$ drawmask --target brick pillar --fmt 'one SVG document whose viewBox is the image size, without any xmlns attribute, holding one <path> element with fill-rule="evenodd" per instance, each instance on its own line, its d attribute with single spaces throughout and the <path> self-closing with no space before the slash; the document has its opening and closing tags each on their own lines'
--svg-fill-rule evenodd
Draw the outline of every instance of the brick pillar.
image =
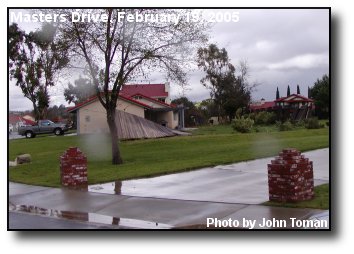
<svg viewBox="0 0 354 254">
<path fill-rule="evenodd" d="M 290 202 L 294 202 L 313 199 L 314 197 L 314 190 L 313 167 L 313 162 L 311 161 L 295 149 L 288 148 L 280 152 L 278 156 L 268 164 L 268 175 L 269 197 L 269 201 Z"/>
<path fill-rule="evenodd" d="M 87 159 L 85 155 L 76 147 L 72 147 L 67 150 L 64 153 L 60 158 L 60 168 L 61 182 L 62 186 L 69 187 L 87 187 L 88 183 L 87 178 Z"/>
</svg>

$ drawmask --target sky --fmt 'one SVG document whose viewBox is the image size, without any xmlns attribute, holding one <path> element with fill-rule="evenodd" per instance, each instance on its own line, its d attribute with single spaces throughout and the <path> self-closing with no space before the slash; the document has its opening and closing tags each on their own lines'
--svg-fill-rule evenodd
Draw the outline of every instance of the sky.
<svg viewBox="0 0 354 254">
<path fill-rule="evenodd" d="M 206 14 L 213 12 L 229 13 L 238 12 L 238 22 L 228 22 L 220 20 L 214 24 L 211 30 L 209 42 L 217 44 L 219 48 L 225 48 L 232 63 L 236 66 L 242 61 L 247 61 L 249 68 L 249 82 L 258 84 L 256 88 L 252 93 L 252 100 L 257 101 L 263 98 L 268 101 L 275 99 L 276 88 L 279 87 L 280 96 L 285 96 L 288 84 L 292 93 L 296 93 L 296 85 L 300 86 L 301 95 L 307 96 L 307 88 L 312 86 L 316 80 L 329 72 L 329 19 L 328 10 L 324 9 L 228 9 L 226 10 L 207 10 Z M 199 70 L 193 70 L 188 73 L 189 80 L 188 84 L 189 89 L 185 94 L 189 100 L 196 102 L 209 98 L 209 91 L 200 84 L 200 80 L 205 74 Z M 11 111 L 18 111 L 32 109 L 31 102 L 23 96 L 21 90 L 10 80 L 9 85 L 9 107 Z M 77 77 L 75 75 L 59 79 L 57 85 L 50 90 L 51 100 L 51 106 L 63 104 L 68 105 L 64 100 L 63 92 L 68 82 L 73 80 Z M 179 86 L 171 83 L 171 95 L 172 99 L 182 96 L 182 91 Z M 149 78 L 149 83 L 161 83 L 165 81 L 159 73 L 153 73 Z M 38 23 L 23 23 L 18 24 L 27 31 L 32 30 L 38 27 Z"/>
</svg>

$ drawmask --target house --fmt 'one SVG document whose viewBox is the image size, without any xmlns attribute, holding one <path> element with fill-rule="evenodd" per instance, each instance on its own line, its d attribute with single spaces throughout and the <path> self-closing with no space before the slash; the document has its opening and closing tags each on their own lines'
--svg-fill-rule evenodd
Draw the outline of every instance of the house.
<svg viewBox="0 0 354 254">
<path fill-rule="evenodd" d="M 23 116 L 22 117 L 20 113 L 9 113 L 8 117 L 9 127 L 9 129 L 11 125 L 11 131 L 17 131 L 18 129 L 18 127 L 25 125 L 31 125 L 35 124 L 35 120 L 29 115 Z"/>
<path fill-rule="evenodd" d="M 273 101 L 266 101 L 262 97 L 261 101 L 250 104 L 249 107 L 250 112 L 257 112 L 264 111 L 275 112 L 278 114 L 278 118 L 285 119 L 290 118 L 294 120 L 300 120 L 308 118 L 314 108 L 314 100 L 306 97 L 299 94 L 292 94 L 287 97 L 282 97 Z"/>
<path fill-rule="evenodd" d="M 249 105 L 249 108 L 250 112 L 270 111 L 272 111 L 274 109 L 275 103 L 274 101 L 265 101 L 265 100 L 263 97 L 261 100 L 253 103 Z"/>
<path fill-rule="evenodd" d="M 298 94 L 291 94 L 290 96 L 286 97 L 282 97 L 274 101 L 274 102 L 276 105 L 276 107 L 292 109 L 297 109 L 307 107 L 312 109 L 314 105 L 314 100 Z"/>
<path fill-rule="evenodd" d="M 127 113 L 149 121 L 159 125 L 173 129 L 182 128 L 180 119 L 182 109 L 175 105 L 170 104 L 169 89 L 169 84 L 126 84 L 120 92 L 117 106 L 117 110 L 120 112 L 118 117 L 122 116 L 121 112 Z M 109 131 L 109 130 L 106 118 L 106 112 L 96 96 L 95 95 L 69 109 L 68 112 L 76 114 L 77 128 L 77 134 L 99 133 L 97 132 L 104 133 Z M 146 121 L 139 120 L 138 122 L 145 123 L 145 125 L 152 126 Z M 131 125 L 123 128 L 131 129 L 135 126 Z M 134 119 L 125 114 L 124 117 L 127 119 Z M 121 122 L 116 124 L 120 126 Z"/>
<path fill-rule="evenodd" d="M 314 100 L 306 97 L 299 94 L 291 94 L 290 96 L 286 97 L 282 97 L 274 101 L 275 103 L 275 110 L 281 115 L 283 119 L 288 118 L 293 119 L 291 120 L 299 121 L 305 119 L 307 119 L 311 114 L 315 108 L 314 101 Z"/>
</svg>

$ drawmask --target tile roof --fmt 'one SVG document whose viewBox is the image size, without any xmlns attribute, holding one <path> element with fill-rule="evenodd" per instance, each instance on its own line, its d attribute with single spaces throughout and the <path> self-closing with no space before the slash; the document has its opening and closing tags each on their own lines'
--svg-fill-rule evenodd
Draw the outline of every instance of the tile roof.
<svg viewBox="0 0 354 254">
<path fill-rule="evenodd" d="M 175 107 L 175 105 L 165 103 L 155 99 L 162 97 L 164 98 L 168 96 L 168 92 L 165 92 L 165 84 L 126 84 L 122 89 L 119 94 L 119 98 L 124 100 L 129 101 L 143 107 L 148 108 L 152 108 L 152 107 L 139 101 L 131 97 L 138 95 L 143 97 L 151 101 L 158 103 L 167 107 Z M 73 112 L 82 107 L 97 100 L 99 98 L 95 95 L 88 98 L 87 100 L 72 107 L 67 110 L 69 112 Z"/>
<path fill-rule="evenodd" d="M 125 84 L 120 92 L 120 94 L 124 95 L 128 97 L 131 97 L 135 95 L 140 94 L 148 97 L 155 98 L 164 97 L 168 97 L 168 92 L 165 91 L 165 84 Z"/>
<path fill-rule="evenodd" d="M 90 97 L 85 101 L 78 104 L 73 107 L 68 108 L 67 112 L 73 112 L 82 107 L 86 105 L 96 101 L 97 99 L 98 101 L 97 95 L 94 95 Z M 148 105 L 138 101 L 134 99 L 123 95 L 119 95 L 119 98 L 126 101 L 129 101 L 140 106 L 147 108 L 151 108 L 152 107 Z"/>
<path fill-rule="evenodd" d="M 275 106 L 275 102 L 273 101 L 266 101 L 268 102 L 264 102 L 263 104 L 250 104 L 250 106 L 249 106 L 251 110 L 255 110 L 264 109 L 273 108 Z"/>
</svg>

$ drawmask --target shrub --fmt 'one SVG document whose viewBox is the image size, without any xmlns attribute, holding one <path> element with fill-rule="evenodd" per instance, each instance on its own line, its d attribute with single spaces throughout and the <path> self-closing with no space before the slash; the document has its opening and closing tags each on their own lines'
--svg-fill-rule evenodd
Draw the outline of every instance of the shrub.
<svg viewBox="0 0 354 254">
<path fill-rule="evenodd" d="M 242 117 L 238 119 L 234 119 L 231 124 L 233 129 L 237 131 L 242 133 L 246 133 L 250 132 L 254 123 L 253 119 L 247 118 Z"/>
<path fill-rule="evenodd" d="M 255 115 L 254 121 L 255 119 L 255 124 L 258 124 L 263 125 L 261 124 L 267 125 L 274 124 L 276 120 L 276 114 L 273 112 L 262 111 Z"/>
<path fill-rule="evenodd" d="M 242 112 L 242 108 L 239 108 L 237 109 L 235 115 L 236 113 L 236 118 L 241 118 Z"/>
<path fill-rule="evenodd" d="M 305 121 L 303 120 L 299 120 L 301 121 L 296 121 L 293 123 L 294 127 L 304 127 L 305 125 Z"/>
<path fill-rule="evenodd" d="M 255 120 L 256 115 L 257 114 L 253 112 L 249 114 L 247 115 L 249 116 L 245 115 L 245 118 L 250 118 L 251 120 Z"/>
<path fill-rule="evenodd" d="M 278 122 L 276 124 L 280 132 L 281 131 L 288 131 L 293 129 L 293 126 L 289 120 L 285 121 L 284 123 Z"/>
<path fill-rule="evenodd" d="M 310 129 L 319 129 L 324 127 L 324 125 L 320 123 L 317 117 L 312 117 L 314 118 L 310 118 L 306 119 L 305 124 L 305 128 Z"/>
</svg>

